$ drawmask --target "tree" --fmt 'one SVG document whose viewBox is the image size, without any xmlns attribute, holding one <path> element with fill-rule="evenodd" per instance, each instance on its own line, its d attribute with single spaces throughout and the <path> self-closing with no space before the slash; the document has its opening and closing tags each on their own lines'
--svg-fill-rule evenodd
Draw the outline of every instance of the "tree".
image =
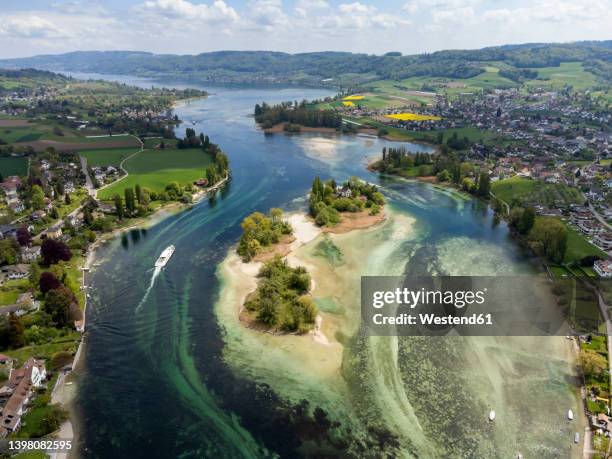
<svg viewBox="0 0 612 459">
<path fill-rule="evenodd" d="M 114 197 L 114 201 L 116 213 L 119 219 L 122 219 L 124 215 L 124 209 L 123 204 L 121 198 L 117 193 Z"/>
<path fill-rule="evenodd" d="M 142 189 L 139 183 L 135 185 L 135 191 L 136 199 L 140 205 L 141 203 L 142 205 Z"/>
<path fill-rule="evenodd" d="M 126 212 L 129 216 L 133 215 L 135 209 L 135 205 L 134 192 L 132 188 L 126 188 L 124 191 Z"/>
<path fill-rule="evenodd" d="M 607 363 L 604 357 L 599 354 L 595 352 L 586 351 L 582 351 L 580 355 L 580 363 L 582 367 L 585 374 L 593 377 L 598 380 L 605 372 L 607 368 Z"/>
<path fill-rule="evenodd" d="M 66 286 L 62 286 L 49 291 L 46 295 L 43 310 L 48 313 L 55 324 L 59 327 L 63 327 L 69 324 L 71 305 L 76 301 L 72 292 Z"/>
<path fill-rule="evenodd" d="M 29 285 L 31 289 L 35 289 L 39 287 L 39 285 L 41 274 L 41 269 L 38 263 L 32 263 L 30 266 L 29 275 L 28 282 L 29 280 Z"/>
<path fill-rule="evenodd" d="M 69 194 L 67 193 L 65 193 L 64 200 L 66 205 L 70 205 L 71 203 L 71 199 Z"/>
<path fill-rule="evenodd" d="M 24 332 L 24 328 L 19 317 L 15 314 L 11 312 L 9 316 L 8 323 L 8 339 L 10 347 L 15 348 L 19 348 L 25 346 Z"/>
<path fill-rule="evenodd" d="M 60 261 L 69 261 L 72 256 L 71 252 L 68 246 L 64 243 L 60 241 L 50 238 L 46 238 L 43 242 L 41 248 L 41 253 L 43 260 L 44 264 L 48 266 L 56 263 Z"/>
<path fill-rule="evenodd" d="M 29 231 L 27 227 L 25 226 L 21 226 L 17 231 L 17 240 L 20 246 L 29 246 L 31 243 L 32 239 Z"/>
<path fill-rule="evenodd" d="M 518 221 L 517 226 L 518 231 L 522 234 L 528 234 L 532 228 L 535 222 L 535 210 L 531 207 L 527 207 L 522 213 Z"/>
<path fill-rule="evenodd" d="M 529 235 L 530 238 L 547 258 L 557 263 L 561 263 L 563 261 L 567 247 L 567 230 L 564 224 L 558 220 L 553 218 L 537 219 Z"/>
<path fill-rule="evenodd" d="M 39 288 L 42 293 L 45 294 L 51 290 L 59 288 L 62 284 L 58 278 L 51 272 L 45 271 L 40 275 L 39 284 Z"/>
<path fill-rule="evenodd" d="M 19 246 L 16 239 L 11 237 L 0 239 L 0 265 L 7 264 L 14 264 L 17 262 L 18 250 Z"/>
<path fill-rule="evenodd" d="M 44 193 L 42 189 L 39 185 L 33 185 L 31 193 L 31 205 L 34 210 L 41 210 L 44 206 Z"/>
<path fill-rule="evenodd" d="M 481 197 L 486 198 L 488 198 L 490 194 L 490 178 L 488 173 L 486 172 L 482 172 L 479 177 L 478 186 L 478 193 Z"/>
</svg>

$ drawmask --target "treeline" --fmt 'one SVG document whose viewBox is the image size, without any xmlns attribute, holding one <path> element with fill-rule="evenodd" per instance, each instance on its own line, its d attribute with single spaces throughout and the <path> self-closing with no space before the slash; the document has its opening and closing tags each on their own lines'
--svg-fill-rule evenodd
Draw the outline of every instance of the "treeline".
<svg viewBox="0 0 612 459">
<path fill-rule="evenodd" d="M 436 154 L 431 154 L 418 152 L 414 153 L 409 151 L 405 147 L 391 148 L 383 147 L 381 160 L 372 165 L 372 169 L 385 173 L 399 175 L 407 177 L 434 176 L 441 182 L 450 182 L 465 191 L 488 200 L 490 194 L 491 182 L 488 172 L 476 170 L 473 164 L 469 162 L 461 161 L 455 152 Z"/>
<path fill-rule="evenodd" d="M 518 69 L 557 66 L 564 62 L 584 62 L 586 68 L 602 78 L 609 74 L 612 58 L 612 48 L 609 41 L 556 44 L 533 44 L 490 47 L 476 50 L 450 50 L 418 55 L 401 56 L 396 53 L 381 56 L 343 52 L 323 52 L 292 54 L 263 51 L 224 51 L 181 56 L 126 52 L 88 52 L 5 60 L 6 66 L 64 68 L 87 72 L 144 75 L 179 75 L 186 78 L 204 81 L 251 82 L 256 81 L 281 82 L 314 81 L 320 83 L 324 79 L 348 76 L 353 80 L 364 79 L 363 75 L 376 75 L 378 79 L 401 79 L 417 76 L 456 78 L 469 78 L 482 73 L 487 63 L 497 61 Z"/>
<path fill-rule="evenodd" d="M 379 213 L 381 207 L 385 202 L 384 198 L 375 185 L 371 185 L 354 177 L 347 181 L 342 186 L 338 186 L 334 180 L 324 182 L 317 176 L 313 181 L 309 201 L 309 209 L 310 215 L 314 218 L 317 225 L 322 226 L 332 226 L 340 222 L 341 219 L 340 212 L 359 212 L 365 209 L 369 209 L 370 215 L 375 215 Z"/>
<path fill-rule="evenodd" d="M 272 106 L 270 106 L 264 102 L 262 105 L 256 104 L 254 112 L 256 122 L 264 128 L 270 128 L 280 123 L 288 123 L 292 125 L 298 125 L 312 127 L 340 128 L 342 124 L 342 117 L 333 110 L 319 110 L 306 108 L 304 102 L 299 104 L 290 102 Z"/>
<path fill-rule="evenodd" d="M 498 72 L 500 76 L 507 78 L 518 83 L 522 83 L 526 80 L 532 79 L 536 79 L 538 76 L 538 72 L 533 70 L 527 69 L 502 69 Z"/>
<path fill-rule="evenodd" d="M 272 329 L 288 332 L 306 333 L 314 327 L 317 314 L 317 309 L 312 299 L 307 295 L 310 289 L 311 280 L 310 276 L 304 267 L 291 268 L 279 255 L 272 260 L 264 264 L 258 275 L 258 285 L 256 291 L 247 300 L 244 305 L 247 311 L 255 315 L 256 319 Z"/>
<path fill-rule="evenodd" d="M 243 233 L 240 239 L 237 249 L 238 253 L 245 262 L 252 260 L 263 248 L 279 242 L 282 236 L 292 234 L 293 230 L 289 222 L 284 219 L 282 210 L 277 208 L 272 208 L 267 216 L 260 212 L 255 212 L 244 218 L 241 226 Z"/>
</svg>

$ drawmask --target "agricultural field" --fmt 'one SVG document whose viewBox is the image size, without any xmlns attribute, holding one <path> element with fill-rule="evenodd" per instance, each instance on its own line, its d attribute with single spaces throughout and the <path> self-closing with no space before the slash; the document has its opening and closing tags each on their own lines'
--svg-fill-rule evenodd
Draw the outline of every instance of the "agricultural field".
<svg viewBox="0 0 612 459">
<path fill-rule="evenodd" d="M 24 176 L 27 174 L 28 166 L 28 159 L 24 157 L 0 157 L 0 172 L 4 178 L 5 177 L 13 175 Z"/>
<path fill-rule="evenodd" d="M 87 159 L 87 165 L 94 167 L 96 166 L 103 167 L 111 165 L 117 167 L 126 158 L 138 151 L 140 148 L 136 147 L 120 148 L 96 149 L 79 151 L 79 154 Z"/>
<path fill-rule="evenodd" d="M 404 113 L 394 114 L 388 115 L 384 115 L 388 118 L 404 121 L 429 121 L 431 120 L 436 121 L 441 120 L 441 117 L 437 116 L 425 115 L 413 113 Z"/>
<path fill-rule="evenodd" d="M 584 200 L 579 190 L 562 184 L 550 184 L 542 181 L 525 179 L 517 177 L 498 181 L 492 184 L 492 192 L 500 199 L 511 205 L 517 204 L 522 206 L 539 204 L 551 206 L 556 205 L 582 204 Z"/>
<path fill-rule="evenodd" d="M 123 189 L 133 187 L 138 184 L 145 188 L 157 191 L 163 191 L 170 182 L 175 181 L 182 185 L 191 183 L 204 176 L 204 170 L 212 161 L 209 155 L 205 153 L 200 149 L 167 149 L 163 150 L 144 150 L 131 158 L 124 163 L 124 168 L 128 171 L 129 176 L 115 184 L 101 190 L 98 195 L 101 199 L 108 200 L 112 199 L 115 194 L 123 195 Z"/>
<path fill-rule="evenodd" d="M 559 67 L 548 67 L 533 69 L 538 71 L 538 79 L 527 81 L 525 84 L 530 86 L 541 87 L 561 88 L 567 85 L 571 85 L 575 90 L 584 90 L 598 85 L 595 75 L 585 70 L 580 62 L 568 62 L 561 63 Z"/>
</svg>

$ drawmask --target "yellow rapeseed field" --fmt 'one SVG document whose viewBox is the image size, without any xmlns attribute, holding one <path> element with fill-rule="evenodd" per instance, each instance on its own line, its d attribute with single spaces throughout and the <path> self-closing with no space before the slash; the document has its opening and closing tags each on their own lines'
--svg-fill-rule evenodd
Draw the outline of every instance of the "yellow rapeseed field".
<svg viewBox="0 0 612 459">
<path fill-rule="evenodd" d="M 441 120 L 441 117 L 429 115 L 424 115 L 412 113 L 401 113 L 397 114 L 384 115 L 388 118 L 400 120 L 405 121 L 425 121 L 432 120 L 434 121 Z"/>
<path fill-rule="evenodd" d="M 343 101 L 349 101 L 362 100 L 366 97 L 362 95 L 352 95 L 343 98 Z"/>
<path fill-rule="evenodd" d="M 344 101 L 342 102 L 344 106 L 349 107 L 353 107 L 354 105 L 354 103 L 350 101 Z"/>
</svg>

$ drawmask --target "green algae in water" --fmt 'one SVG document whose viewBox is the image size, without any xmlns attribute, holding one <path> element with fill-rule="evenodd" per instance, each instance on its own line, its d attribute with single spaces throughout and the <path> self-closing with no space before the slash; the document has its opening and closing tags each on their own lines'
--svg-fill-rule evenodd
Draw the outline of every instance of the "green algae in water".
<svg viewBox="0 0 612 459">
<path fill-rule="evenodd" d="M 318 309 L 323 312 L 334 314 L 344 314 L 345 310 L 343 306 L 338 303 L 331 297 L 321 297 L 319 298 L 315 298 L 314 301 Z"/>
<path fill-rule="evenodd" d="M 341 250 L 336 246 L 328 235 L 324 235 L 323 239 L 316 245 L 313 254 L 318 257 L 325 259 L 331 266 L 338 267 L 344 265 L 344 257 Z"/>
</svg>

